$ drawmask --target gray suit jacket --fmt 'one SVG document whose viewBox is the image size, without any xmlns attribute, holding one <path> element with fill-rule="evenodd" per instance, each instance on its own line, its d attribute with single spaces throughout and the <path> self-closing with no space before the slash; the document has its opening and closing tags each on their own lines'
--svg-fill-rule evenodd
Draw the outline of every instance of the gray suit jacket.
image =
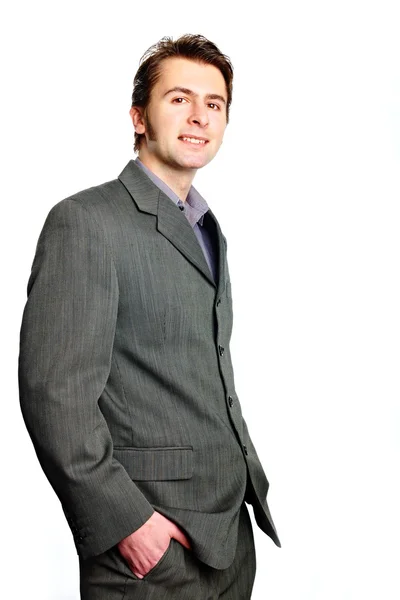
<svg viewBox="0 0 400 600">
<path fill-rule="evenodd" d="M 142 525 L 156 509 L 185 530 L 199 559 L 216 568 L 226 568 L 235 554 L 239 510 L 244 498 L 253 505 L 258 525 L 280 545 L 266 502 L 268 483 L 247 430 L 235 390 L 229 347 L 232 324 L 231 290 L 226 259 L 226 242 L 211 211 L 205 216 L 219 243 L 219 279 L 216 287 L 193 229 L 177 207 L 131 160 L 118 179 L 86 190 L 59 203 L 50 212 L 40 236 L 28 286 L 28 299 L 23 318 L 20 351 L 20 398 L 24 418 L 42 466 L 61 502 L 75 539 L 78 554 L 85 558 L 104 552 Z"/>
</svg>

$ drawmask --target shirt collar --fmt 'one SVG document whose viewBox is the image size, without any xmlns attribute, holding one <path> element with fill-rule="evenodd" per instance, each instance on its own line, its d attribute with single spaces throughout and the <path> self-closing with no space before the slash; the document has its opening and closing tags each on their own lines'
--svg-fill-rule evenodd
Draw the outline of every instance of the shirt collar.
<svg viewBox="0 0 400 600">
<path fill-rule="evenodd" d="M 192 185 L 190 189 L 185 202 L 182 201 L 172 189 L 137 158 L 134 160 L 138 166 L 142 169 L 158 188 L 166 194 L 181 210 L 183 209 L 185 216 L 193 228 L 196 224 L 203 225 L 204 214 L 210 209 L 206 201 Z"/>
</svg>

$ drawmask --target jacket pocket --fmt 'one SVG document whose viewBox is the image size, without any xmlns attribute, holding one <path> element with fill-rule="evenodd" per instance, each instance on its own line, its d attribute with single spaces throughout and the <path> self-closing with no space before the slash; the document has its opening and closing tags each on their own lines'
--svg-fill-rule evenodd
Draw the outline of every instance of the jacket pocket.
<svg viewBox="0 0 400 600">
<path fill-rule="evenodd" d="M 167 447 L 145 448 L 123 447 L 114 447 L 114 458 L 120 462 L 133 480 L 140 481 L 152 481 L 175 480 L 190 479 L 193 474 L 193 449 L 190 445 L 180 447 Z"/>
</svg>

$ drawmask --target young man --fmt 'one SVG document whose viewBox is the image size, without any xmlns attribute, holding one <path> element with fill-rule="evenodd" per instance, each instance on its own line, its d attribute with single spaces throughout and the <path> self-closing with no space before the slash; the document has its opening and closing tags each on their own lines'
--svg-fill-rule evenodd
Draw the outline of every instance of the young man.
<svg viewBox="0 0 400 600">
<path fill-rule="evenodd" d="M 210 599 L 243 600 L 250 598 L 255 574 L 255 556 L 253 538 L 245 501 L 252 504 L 258 525 L 280 545 L 266 502 L 268 484 L 244 422 L 235 389 L 229 346 L 232 323 L 232 308 L 225 238 L 205 201 L 191 185 L 197 170 L 213 159 L 222 142 L 231 104 L 233 71 L 229 59 L 205 37 L 186 35 L 174 42 L 167 37 L 148 50 L 135 77 L 131 111 L 138 159 L 129 162 L 117 180 L 84 191 L 57 204 L 50 212 L 40 237 L 28 287 L 29 293 L 22 324 L 20 362 L 21 405 L 25 421 L 45 473 L 59 496 L 80 556 L 81 596 L 84 600 L 170 599 L 191 600 Z"/>
</svg>

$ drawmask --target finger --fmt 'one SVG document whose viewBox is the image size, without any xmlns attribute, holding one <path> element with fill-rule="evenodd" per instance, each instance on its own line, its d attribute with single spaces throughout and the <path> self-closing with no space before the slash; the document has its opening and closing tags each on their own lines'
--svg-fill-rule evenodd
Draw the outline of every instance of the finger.
<svg viewBox="0 0 400 600">
<path fill-rule="evenodd" d="M 192 549 L 189 541 L 185 534 L 178 528 L 177 528 L 171 536 L 175 539 L 182 545 L 188 549 Z"/>
</svg>

